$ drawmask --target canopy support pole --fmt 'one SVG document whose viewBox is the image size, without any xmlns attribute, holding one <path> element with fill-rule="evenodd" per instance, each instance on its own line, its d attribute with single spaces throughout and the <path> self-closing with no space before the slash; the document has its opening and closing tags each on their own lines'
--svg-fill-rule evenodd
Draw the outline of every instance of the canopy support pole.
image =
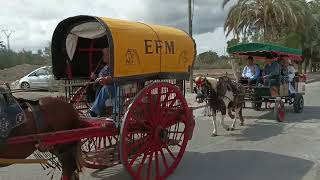
<svg viewBox="0 0 320 180">
<path fill-rule="evenodd" d="M 234 62 L 236 60 L 232 59 L 231 61 L 231 65 L 232 69 L 236 82 L 238 82 L 238 78 L 236 68 L 236 66 Z"/>
</svg>

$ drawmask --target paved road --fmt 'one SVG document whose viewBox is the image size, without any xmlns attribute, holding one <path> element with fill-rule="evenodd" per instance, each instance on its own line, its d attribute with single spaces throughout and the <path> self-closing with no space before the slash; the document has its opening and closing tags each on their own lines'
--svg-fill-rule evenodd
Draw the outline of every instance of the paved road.
<svg viewBox="0 0 320 180">
<path fill-rule="evenodd" d="M 193 139 L 188 145 L 187 150 L 178 168 L 169 179 L 174 180 L 186 179 L 189 180 L 204 179 L 231 180 L 235 179 L 240 180 L 320 180 L 320 141 L 320 83 L 316 82 L 308 85 L 307 94 L 305 97 L 305 108 L 303 114 L 295 114 L 290 106 L 287 109 L 287 121 L 284 123 L 275 122 L 272 118 L 272 113 L 268 112 L 263 112 L 245 111 L 246 123 L 245 127 L 238 127 L 234 132 L 226 132 L 220 128 L 218 132 L 221 135 L 217 137 L 210 137 L 211 127 L 211 121 L 206 117 L 202 117 L 203 109 L 195 110 L 196 126 Z M 0 180 L 5 180 L 26 179 L 30 180 L 41 179 L 48 179 L 39 166 L 35 165 L 26 166 L 24 165 L 17 165 L 0 169 Z M 87 170 L 82 179 L 126 180 L 130 178 L 121 167 L 116 167 L 101 171 Z"/>
</svg>

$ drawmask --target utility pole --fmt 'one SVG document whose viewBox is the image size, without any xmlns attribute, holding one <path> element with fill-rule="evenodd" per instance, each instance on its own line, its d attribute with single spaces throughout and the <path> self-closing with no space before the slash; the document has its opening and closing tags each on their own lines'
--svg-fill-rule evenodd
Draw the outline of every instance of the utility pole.
<svg viewBox="0 0 320 180">
<path fill-rule="evenodd" d="M 5 35 L 7 39 L 7 49 L 9 52 L 10 48 L 10 43 L 9 39 L 11 35 L 14 31 L 15 30 L 2 30 L 2 31 Z"/>
<path fill-rule="evenodd" d="M 192 13 L 191 1 L 193 0 L 188 0 L 188 18 L 189 30 L 189 34 L 191 38 L 193 38 L 192 35 L 192 20 L 193 18 L 191 17 L 193 16 Z M 190 70 L 190 79 L 189 77 L 190 89 L 191 93 L 193 93 L 193 64 Z"/>
</svg>

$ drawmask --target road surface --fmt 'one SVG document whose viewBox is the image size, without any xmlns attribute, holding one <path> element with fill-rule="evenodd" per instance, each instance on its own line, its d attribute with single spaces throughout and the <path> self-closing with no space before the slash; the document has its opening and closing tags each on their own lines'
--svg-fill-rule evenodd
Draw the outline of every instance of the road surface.
<svg viewBox="0 0 320 180">
<path fill-rule="evenodd" d="M 193 138 L 188 145 L 186 152 L 180 164 L 176 170 L 169 178 L 171 180 L 178 180 L 182 179 L 193 180 L 204 180 L 208 179 L 227 180 L 320 180 L 320 129 L 320 83 L 317 82 L 308 84 L 305 99 L 305 108 L 303 114 L 294 114 L 292 107 L 287 107 L 287 111 L 286 122 L 282 123 L 274 122 L 271 112 L 256 112 L 249 110 L 244 111 L 245 119 L 245 126 L 241 127 L 237 126 L 235 131 L 231 132 L 224 131 L 220 128 L 218 129 L 219 137 L 210 137 L 211 127 L 211 122 L 209 118 L 203 116 L 203 109 L 199 109 L 194 112 L 196 116 L 196 126 Z M 16 165 L 0 169 L 0 180 L 8 180 L 25 179 L 29 180 L 44 179 L 49 179 L 38 165 Z M 98 179 L 111 180 L 124 180 L 131 179 L 127 174 L 123 168 L 121 166 L 102 170 L 86 170 L 81 179 L 94 180 Z"/>
</svg>

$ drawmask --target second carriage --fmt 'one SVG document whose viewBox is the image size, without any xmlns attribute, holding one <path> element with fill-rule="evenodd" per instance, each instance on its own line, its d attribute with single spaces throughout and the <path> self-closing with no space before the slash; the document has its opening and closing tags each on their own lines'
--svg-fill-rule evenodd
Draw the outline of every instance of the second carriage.
<svg viewBox="0 0 320 180">
<path fill-rule="evenodd" d="M 299 113 L 303 112 L 304 104 L 304 100 L 303 95 L 305 95 L 306 87 L 306 75 L 296 72 L 292 82 L 289 82 L 287 74 L 281 73 L 275 76 L 271 79 L 269 84 L 264 85 L 261 71 L 259 75 L 256 83 L 250 85 L 244 84 L 246 89 L 245 100 L 252 105 L 249 107 L 246 103 L 244 108 L 251 108 L 255 110 L 268 110 L 273 109 L 274 118 L 278 121 L 285 121 L 285 104 L 293 105 L 294 112 Z M 232 55 L 233 57 L 240 58 L 240 60 L 248 59 L 249 56 L 258 61 L 277 61 L 281 64 L 286 61 L 289 60 L 297 64 L 298 64 L 300 70 L 303 59 L 302 51 L 298 49 L 289 48 L 272 44 L 256 43 L 244 43 L 228 48 L 228 53 Z M 296 92 L 292 93 L 289 92 L 289 88 L 290 84 Z M 269 106 L 272 102 L 275 106 Z M 239 75 L 234 75 L 237 77 Z M 234 72 L 236 71 L 234 68 Z"/>
</svg>

